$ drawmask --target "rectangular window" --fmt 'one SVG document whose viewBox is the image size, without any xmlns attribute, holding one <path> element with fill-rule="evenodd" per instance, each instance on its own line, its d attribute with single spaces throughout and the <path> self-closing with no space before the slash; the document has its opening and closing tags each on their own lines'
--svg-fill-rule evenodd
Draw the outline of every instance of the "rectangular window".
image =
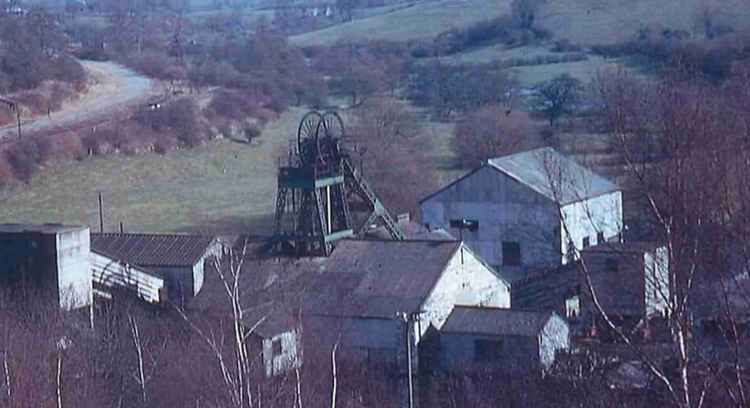
<svg viewBox="0 0 750 408">
<path fill-rule="evenodd" d="M 479 227 L 479 221 L 474 219 L 454 219 L 449 221 L 450 228 L 455 228 L 461 230 L 476 231 Z"/>
<path fill-rule="evenodd" d="M 582 248 L 586 248 L 590 246 L 590 238 L 588 237 L 584 237 L 582 241 Z"/>
<path fill-rule="evenodd" d="M 502 242 L 502 250 L 503 266 L 520 266 L 522 257 L 521 256 L 521 250 L 519 242 Z"/>
<path fill-rule="evenodd" d="M 604 233 L 603 231 L 599 231 L 598 233 L 597 231 L 597 244 L 602 244 L 605 242 L 605 238 Z"/>
<path fill-rule="evenodd" d="M 272 340 L 272 354 L 273 356 L 277 356 L 282 354 L 282 344 L 281 339 L 276 339 Z"/>
<path fill-rule="evenodd" d="M 619 264 L 617 260 L 613 258 L 607 258 L 605 262 L 605 268 L 607 272 L 611 272 L 615 273 L 618 272 L 619 268 Z"/>
<path fill-rule="evenodd" d="M 474 353 L 475 361 L 480 362 L 488 362 L 502 358 L 503 344 L 501 340 L 477 339 L 474 342 Z"/>
</svg>

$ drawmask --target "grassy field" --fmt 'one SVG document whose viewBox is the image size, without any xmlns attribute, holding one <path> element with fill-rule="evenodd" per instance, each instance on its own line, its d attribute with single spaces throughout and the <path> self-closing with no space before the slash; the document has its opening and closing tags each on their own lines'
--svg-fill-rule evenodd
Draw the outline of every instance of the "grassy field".
<svg viewBox="0 0 750 408">
<path fill-rule="evenodd" d="M 551 79 L 561 74 L 566 73 L 580 80 L 584 83 L 588 83 L 592 79 L 600 72 L 619 68 L 623 66 L 616 60 L 593 56 L 589 56 L 588 60 L 572 62 L 540 65 L 525 66 L 509 68 L 511 75 L 518 81 L 521 86 L 532 86 L 537 83 Z"/>
<path fill-rule="evenodd" d="M 433 37 L 440 33 L 453 27 L 463 27 L 490 18 L 508 13 L 510 0 L 440 0 L 417 2 L 408 7 L 365 18 L 355 20 L 324 29 L 291 37 L 291 41 L 299 46 L 320 45 L 330 45 L 343 41 L 385 40 L 400 41 Z"/>
<path fill-rule="evenodd" d="M 468 51 L 458 53 L 440 58 L 441 62 L 448 64 L 478 64 L 515 59 L 529 59 L 542 56 L 555 55 L 560 55 L 549 51 L 546 47 L 540 46 L 530 46 L 509 48 L 502 44 L 494 44 L 488 46 L 476 48 Z"/>
<path fill-rule="evenodd" d="M 39 172 L 29 184 L 3 193 L 0 222 L 57 222 L 86 224 L 98 229 L 97 192 L 103 192 L 105 212 L 105 230 L 115 230 L 121 220 L 128 231 L 206 231 L 266 233 L 270 231 L 276 190 L 276 152 L 286 147 L 289 139 L 295 135 L 298 122 L 304 112 L 293 108 L 265 130 L 258 143 L 250 145 L 227 140 L 219 140 L 195 149 L 172 152 L 163 156 L 155 154 L 101 157 L 53 165 Z"/>
<path fill-rule="evenodd" d="M 548 0 L 539 12 L 538 21 L 542 27 L 552 32 L 555 38 L 566 38 L 576 43 L 585 45 L 598 44 L 608 44 L 632 38 L 642 27 L 655 26 L 692 32 L 701 30 L 695 25 L 695 16 L 706 0 L 555 0 Z M 717 20 L 731 25 L 740 30 L 750 28 L 750 9 L 746 0 L 723 0 L 714 4 L 719 5 Z"/>
<path fill-rule="evenodd" d="M 566 38 L 583 45 L 608 44 L 632 38 L 641 28 L 649 26 L 683 30 L 692 33 L 700 33 L 700 28 L 695 25 L 695 16 L 704 0 L 547 0 L 537 15 L 538 24 L 551 32 L 555 39 Z M 292 37 L 292 41 L 300 45 L 330 45 L 340 41 L 360 41 L 370 39 L 378 39 L 400 41 L 432 37 L 453 27 L 461 27 L 508 13 L 511 0 L 439 0 L 414 2 L 410 7 L 393 11 L 384 9 L 384 13 Z M 750 29 L 750 8 L 745 0 L 721 0 L 717 13 L 717 21 L 733 25 L 737 30 Z"/>
</svg>

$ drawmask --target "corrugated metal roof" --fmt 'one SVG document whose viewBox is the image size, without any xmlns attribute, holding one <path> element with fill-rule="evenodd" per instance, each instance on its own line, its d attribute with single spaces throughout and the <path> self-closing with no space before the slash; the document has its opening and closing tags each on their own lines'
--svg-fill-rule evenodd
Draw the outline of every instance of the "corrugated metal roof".
<svg viewBox="0 0 750 408">
<path fill-rule="evenodd" d="M 488 160 L 488 164 L 548 198 L 563 205 L 594 197 L 619 190 L 617 185 L 571 159 L 549 147 L 537 149 L 496 158 Z"/>
<path fill-rule="evenodd" d="M 464 333 L 490 335 L 538 336 L 554 312 L 548 311 L 544 312 L 523 310 L 465 306 L 456 306 L 451 313 L 440 331 L 448 333 Z"/>
<path fill-rule="evenodd" d="M 215 238 L 209 236 L 178 234 L 96 233 L 91 233 L 91 246 L 92 250 L 133 265 L 158 267 L 175 266 L 193 266 L 204 256 Z"/>
</svg>

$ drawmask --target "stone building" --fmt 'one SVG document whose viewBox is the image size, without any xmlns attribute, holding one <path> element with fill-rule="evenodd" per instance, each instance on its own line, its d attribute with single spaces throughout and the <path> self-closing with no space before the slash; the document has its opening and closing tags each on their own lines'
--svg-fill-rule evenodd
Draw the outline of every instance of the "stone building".
<svg viewBox="0 0 750 408">
<path fill-rule="evenodd" d="M 458 306 L 452 311 L 444 325 L 438 330 L 431 332 L 431 338 L 424 343 L 431 353 L 423 353 L 432 369 L 454 372 L 461 371 L 499 371 L 516 374 L 531 373 L 539 373 L 547 370 L 552 366 L 559 351 L 567 351 L 570 347 L 570 334 L 567 322 L 553 310 L 544 312 L 512 309 Z"/>
<path fill-rule="evenodd" d="M 513 281 L 525 277 L 531 268 L 559 266 L 576 258 L 574 248 L 580 249 L 607 241 L 618 240 L 623 228 L 622 205 L 622 193 L 616 185 L 551 148 L 542 148 L 487 160 L 484 164 L 421 201 L 421 220 L 431 228 L 439 227 L 450 231 L 455 236 L 461 236 L 466 243 L 493 267 L 502 269 L 504 275 Z M 450 228 L 451 221 L 470 220 L 476 227 L 471 231 L 459 231 Z"/>
<path fill-rule="evenodd" d="M 613 319 L 625 323 L 629 321 L 637 324 L 639 320 L 665 315 L 670 291 L 669 263 L 665 247 L 643 242 L 613 242 L 587 248 L 581 251 L 579 260 L 559 267 L 546 270 L 516 282 L 513 287 L 512 302 L 514 307 L 539 309 L 556 311 L 567 318 L 571 324 L 585 328 L 590 326 L 598 313 L 593 304 L 592 293 L 595 295 L 603 311 Z M 594 292 L 589 290 L 589 281 Z"/>
</svg>

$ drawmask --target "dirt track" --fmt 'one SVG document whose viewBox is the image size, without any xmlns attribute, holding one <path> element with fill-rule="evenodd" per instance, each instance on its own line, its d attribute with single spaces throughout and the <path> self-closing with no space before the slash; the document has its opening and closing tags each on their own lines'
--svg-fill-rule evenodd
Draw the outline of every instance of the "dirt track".
<svg viewBox="0 0 750 408">
<path fill-rule="evenodd" d="M 88 91 L 79 98 L 66 102 L 61 110 L 52 112 L 50 116 L 44 115 L 38 115 L 34 117 L 22 118 L 22 135 L 58 130 L 63 131 L 84 124 L 94 124 L 108 121 L 127 109 L 144 101 L 158 93 L 155 82 L 113 62 L 81 61 L 88 74 L 90 83 Z M 16 124 L 0 127 L 0 139 L 16 136 Z"/>
</svg>

